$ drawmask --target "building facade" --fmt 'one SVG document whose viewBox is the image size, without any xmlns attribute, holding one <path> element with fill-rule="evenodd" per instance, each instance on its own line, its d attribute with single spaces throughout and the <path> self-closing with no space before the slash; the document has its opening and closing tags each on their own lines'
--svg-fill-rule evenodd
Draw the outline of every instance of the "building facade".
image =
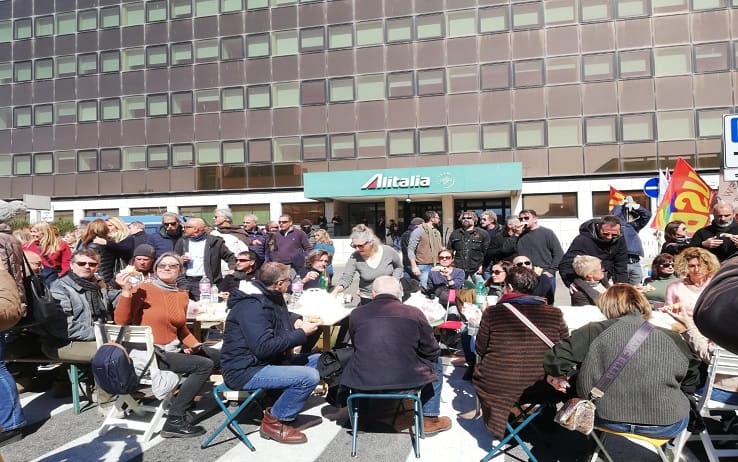
<svg viewBox="0 0 738 462">
<path fill-rule="evenodd" d="M 0 0 L 0 198 L 21 198 L 23 194 L 51 195 L 56 213 L 80 218 L 95 212 L 139 214 L 175 210 L 197 215 L 210 214 L 212 207 L 229 205 L 241 214 L 256 213 L 262 220 L 286 210 L 298 216 L 343 215 L 350 224 L 385 216 L 406 220 L 428 208 L 441 209 L 448 227 L 461 209 L 494 209 L 503 217 L 523 207 L 537 209 L 543 220 L 567 233 L 581 220 L 604 213 L 609 184 L 635 195 L 658 168 L 671 167 L 680 155 L 703 173 L 715 173 L 720 165 L 722 117 L 735 109 L 738 15 L 730 0 L 557 0 L 516 2 L 496 0 L 146 0 Z M 304 174 L 354 171 L 381 172 L 390 177 L 393 169 L 520 164 L 523 179 L 518 189 L 425 195 L 411 202 L 402 191 L 387 191 L 386 197 L 312 198 L 304 195 Z"/>
</svg>

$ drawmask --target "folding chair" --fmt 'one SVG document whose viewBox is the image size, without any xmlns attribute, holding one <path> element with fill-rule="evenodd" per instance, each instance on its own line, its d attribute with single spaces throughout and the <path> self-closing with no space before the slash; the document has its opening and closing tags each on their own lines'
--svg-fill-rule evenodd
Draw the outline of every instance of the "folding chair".
<svg viewBox="0 0 738 462">
<path fill-rule="evenodd" d="M 113 427 L 119 427 L 143 432 L 143 443 L 148 442 L 155 433 L 159 433 L 164 423 L 163 418 L 165 410 L 169 402 L 169 396 L 160 402 L 158 406 L 145 405 L 128 394 L 118 396 L 113 406 L 98 431 L 99 436 L 103 434 Z M 147 372 L 151 374 L 158 372 L 158 364 L 155 355 L 153 335 L 151 327 L 147 326 L 127 326 L 122 342 L 127 349 L 145 350 L 148 366 L 141 374 L 142 377 Z M 123 326 L 104 324 L 108 338 L 117 338 L 119 331 Z M 154 414 L 148 421 L 138 421 L 125 418 L 130 411 L 142 417 L 149 412 Z M 95 332 L 98 348 L 103 342 L 100 324 L 95 324 Z M 139 383 L 145 383 L 150 380 L 142 379 Z M 118 418 L 116 414 L 123 414 L 124 418 Z"/>
<path fill-rule="evenodd" d="M 225 421 L 217 427 L 215 431 L 200 445 L 203 450 L 227 427 L 238 436 L 251 451 L 256 451 L 254 447 L 244 432 L 236 419 L 240 413 L 246 409 L 252 403 L 256 403 L 261 409 L 261 405 L 255 400 L 263 391 L 262 387 L 251 391 L 232 390 L 227 387 L 223 382 L 214 388 L 213 392 L 216 402 L 226 416 Z M 242 401 L 240 405 L 236 408 L 235 412 L 229 412 L 228 405 L 228 401 Z"/>
<path fill-rule="evenodd" d="M 708 376 L 705 384 L 704 393 L 698 397 L 697 410 L 702 417 L 710 417 L 713 411 L 732 411 L 738 416 L 738 405 L 732 405 L 711 399 L 716 375 L 727 376 L 738 376 L 738 356 L 716 345 L 708 370 Z M 712 441 L 738 441 L 738 434 L 710 434 L 706 427 L 698 434 L 707 455 L 709 462 L 718 462 L 721 458 L 730 457 L 738 457 L 738 449 L 716 449 Z M 676 440 L 674 451 L 674 460 L 678 461 L 686 441 L 697 438 L 686 430 Z"/>
<path fill-rule="evenodd" d="M 361 399 L 403 400 L 404 399 L 413 399 L 414 407 L 413 438 L 413 446 L 416 458 L 420 458 L 419 446 L 421 437 L 424 437 L 423 428 L 423 407 L 420 396 L 421 391 L 417 390 L 406 393 L 372 393 L 352 392 L 347 399 L 347 406 L 352 427 L 352 439 L 351 456 L 356 458 L 358 439 L 358 424 L 359 416 L 358 405 L 355 401 Z"/>
<path fill-rule="evenodd" d="M 531 462 L 537 462 L 537 458 L 532 453 L 524 441 L 520 438 L 519 433 L 538 416 L 543 412 L 544 406 L 541 404 L 516 404 L 514 408 L 520 412 L 513 420 L 511 425 L 511 421 L 506 422 L 507 434 L 497 445 L 493 447 L 485 457 L 481 459 L 481 462 L 487 462 L 498 454 L 503 451 L 504 446 L 508 444 L 511 440 L 515 440 L 520 446 L 526 454 Z M 516 427 L 512 425 L 517 423 Z"/>
<path fill-rule="evenodd" d="M 610 434 L 624 438 L 635 444 L 655 451 L 663 462 L 670 462 L 670 461 L 663 449 L 670 440 L 670 438 L 656 438 L 648 437 L 631 433 L 617 432 L 602 428 L 596 428 L 590 435 L 597 445 L 589 462 L 597 462 L 601 450 L 601 452 L 608 462 L 614 461 L 605 448 L 604 443 L 606 436 Z M 602 436 L 598 435 L 598 431 Z M 673 459 L 676 461 L 679 459 Z"/>
</svg>

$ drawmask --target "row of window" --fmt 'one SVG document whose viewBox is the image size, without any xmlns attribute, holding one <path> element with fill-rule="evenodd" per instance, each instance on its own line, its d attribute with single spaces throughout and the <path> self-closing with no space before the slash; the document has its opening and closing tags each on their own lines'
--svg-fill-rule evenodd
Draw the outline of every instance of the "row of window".
<svg viewBox="0 0 738 462">
<path fill-rule="evenodd" d="M 19 154 L 13 156 L 12 170 L 8 167 L 3 174 L 21 175 L 157 168 L 182 167 L 195 165 L 298 162 L 314 160 L 364 158 L 424 154 L 437 154 L 546 147 L 561 147 L 593 144 L 660 140 L 667 141 L 721 136 L 722 130 L 722 117 L 728 109 L 712 109 L 700 111 L 678 111 L 585 118 L 573 118 L 518 122 L 426 128 L 418 129 L 285 137 L 266 139 L 203 142 L 199 143 L 84 150 L 51 153 Z"/>
<path fill-rule="evenodd" d="M 391 18 L 386 20 L 385 28 L 379 20 L 356 24 L 356 46 L 367 45 L 362 35 L 368 34 L 375 35 L 384 29 L 383 42 L 389 43 L 500 32 L 554 25 L 612 20 L 678 12 L 718 9 L 730 7 L 730 0 L 637 0 L 623 1 L 601 0 L 554 0 L 543 2 L 514 3 L 510 5 Z M 92 30 L 139 25 L 194 16 L 207 16 L 271 6 L 267 0 L 194 0 L 194 10 L 192 0 L 170 0 L 168 9 L 166 0 L 154 0 L 145 3 L 141 1 L 98 9 L 90 9 L 22 19 L 12 21 L 0 21 L 0 43 L 45 36 L 70 34 Z M 327 38 L 322 28 L 304 29 L 309 35 L 310 46 L 317 48 L 339 48 L 355 46 L 353 24 L 329 26 Z M 296 0 L 272 0 L 272 7 L 296 3 Z M 336 27 L 337 43 L 331 43 L 332 27 Z"/>
</svg>

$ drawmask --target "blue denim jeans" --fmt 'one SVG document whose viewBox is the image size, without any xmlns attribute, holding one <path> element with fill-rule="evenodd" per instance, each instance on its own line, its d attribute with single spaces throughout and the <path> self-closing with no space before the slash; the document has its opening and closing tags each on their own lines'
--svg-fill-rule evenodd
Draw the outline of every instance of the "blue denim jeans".
<svg viewBox="0 0 738 462">
<path fill-rule="evenodd" d="M 423 289 L 427 289 L 429 275 L 434 265 L 417 265 L 421 272 L 421 273 L 418 277 L 420 284 Z"/>
<path fill-rule="evenodd" d="M 685 429 L 689 421 L 688 414 L 685 418 L 671 425 L 643 425 L 615 422 L 602 419 L 595 417 L 595 426 L 612 430 L 617 432 L 632 433 L 643 436 L 658 438 L 670 438 L 675 437 Z"/>
<path fill-rule="evenodd" d="M 8 370 L 4 361 L 5 334 L 0 332 L 0 426 L 3 432 L 6 432 L 26 425 L 26 421 L 21 406 L 14 379 Z"/>
<path fill-rule="evenodd" d="M 320 380 L 317 368 L 318 354 L 307 355 L 302 353 L 292 357 L 291 365 L 267 365 L 256 373 L 244 386 L 245 391 L 259 388 L 284 390 L 272 407 L 271 414 L 281 421 L 292 421 L 301 410 Z"/>
<path fill-rule="evenodd" d="M 712 400 L 732 405 L 738 405 L 738 392 L 732 392 L 717 388 L 713 388 L 711 396 Z M 704 387 L 697 390 L 698 394 L 704 394 Z"/>
</svg>

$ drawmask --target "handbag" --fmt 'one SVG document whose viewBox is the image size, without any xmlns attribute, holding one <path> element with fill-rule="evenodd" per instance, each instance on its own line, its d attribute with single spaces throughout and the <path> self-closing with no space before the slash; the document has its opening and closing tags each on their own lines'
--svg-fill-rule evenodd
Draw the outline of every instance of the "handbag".
<svg viewBox="0 0 738 462">
<path fill-rule="evenodd" d="M 33 272 L 26 256 L 24 254 L 23 259 L 23 282 L 26 294 L 27 312 L 26 318 L 23 323 L 23 326 L 34 325 L 41 325 L 56 321 L 64 316 L 58 301 L 52 297 L 50 289 L 43 278 Z"/>
</svg>

